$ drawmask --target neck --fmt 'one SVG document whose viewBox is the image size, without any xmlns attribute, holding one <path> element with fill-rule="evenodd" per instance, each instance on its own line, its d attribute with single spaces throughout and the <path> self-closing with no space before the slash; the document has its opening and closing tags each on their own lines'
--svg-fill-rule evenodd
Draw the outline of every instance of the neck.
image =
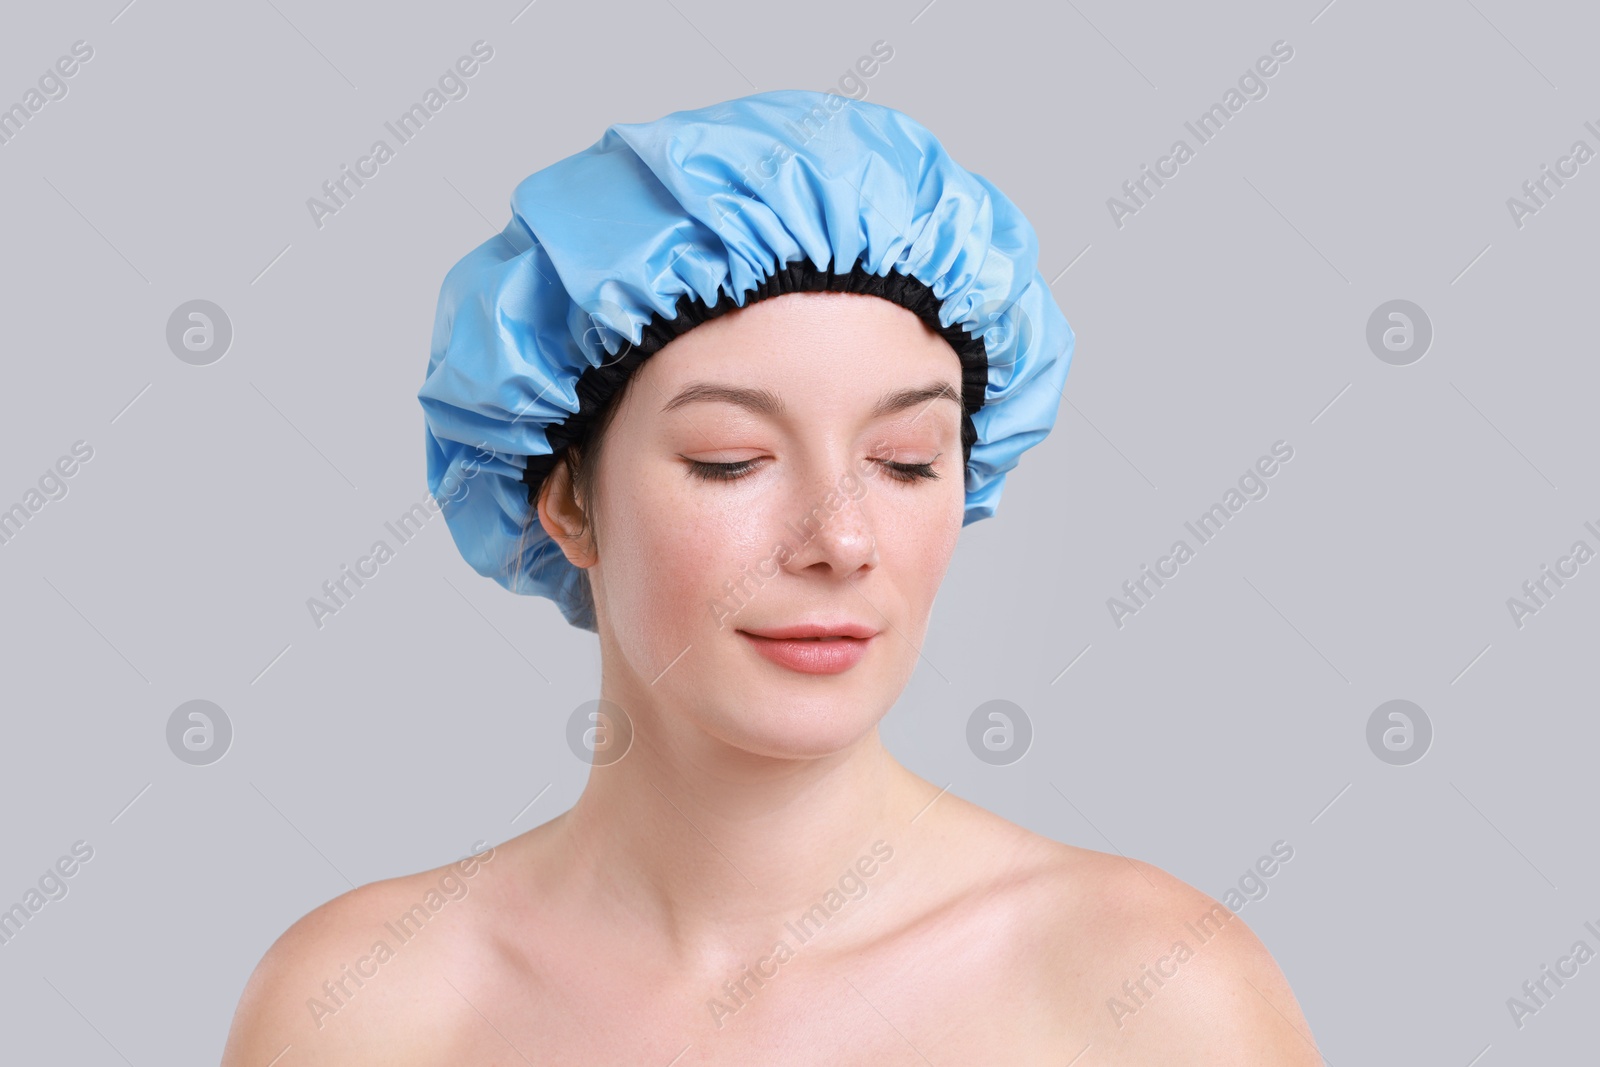
<svg viewBox="0 0 1600 1067">
<path fill-rule="evenodd" d="M 882 746 L 876 726 L 846 749 L 820 757 L 780 758 L 756 755 L 721 742 L 671 714 L 635 713 L 632 745 L 618 762 L 593 767 L 582 796 L 560 820 L 557 863 L 568 888 L 644 944 L 654 945 L 688 971 L 710 975 L 739 970 L 753 951 L 768 952 L 780 938 L 793 949 L 825 925 L 837 940 L 838 919 L 864 929 L 875 896 L 901 872 L 885 854 L 908 854 L 913 819 L 939 793 L 928 782 L 908 772 Z"/>
</svg>

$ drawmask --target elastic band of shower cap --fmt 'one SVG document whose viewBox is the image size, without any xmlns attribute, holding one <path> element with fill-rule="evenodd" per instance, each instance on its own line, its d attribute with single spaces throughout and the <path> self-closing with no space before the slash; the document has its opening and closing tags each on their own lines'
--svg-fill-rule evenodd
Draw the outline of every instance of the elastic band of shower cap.
<svg viewBox="0 0 1600 1067">
<path fill-rule="evenodd" d="M 441 287 L 426 378 L 417 396 L 424 411 L 427 480 L 461 554 L 475 570 L 513 592 L 551 598 L 574 627 L 597 630 L 588 582 L 532 515 L 532 496 L 565 445 L 644 359 L 695 324 L 782 292 L 829 290 L 872 293 L 912 310 L 949 341 L 963 362 L 965 525 L 995 514 L 1007 473 L 1055 424 L 1075 337 L 1037 266 L 1038 238 L 1022 212 L 987 179 L 958 165 L 929 130 L 895 109 L 830 93 L 777 89 L 639 123 L 613 123 L 591 147 L 544 167 L 517 184 L 505 230 L 473 249 L 449 270 Z"/>
</svg>

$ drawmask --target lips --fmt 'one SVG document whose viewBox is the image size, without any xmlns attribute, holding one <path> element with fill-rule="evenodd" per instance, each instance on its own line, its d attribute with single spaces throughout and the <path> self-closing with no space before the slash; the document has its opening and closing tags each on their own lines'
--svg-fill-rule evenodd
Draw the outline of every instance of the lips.
<svg viewBox="0 0 1600 1067">
<path fill-rule="evenodd" d="M 847 670 L 862 660 L 878 633 L 874 628 L 850 622 L 804 624 L 763 630 L 739 630 L 740 637 L 757 652 L 770 661 L 794 671 L 807 674 L 836 674 Z"/>
</svg>

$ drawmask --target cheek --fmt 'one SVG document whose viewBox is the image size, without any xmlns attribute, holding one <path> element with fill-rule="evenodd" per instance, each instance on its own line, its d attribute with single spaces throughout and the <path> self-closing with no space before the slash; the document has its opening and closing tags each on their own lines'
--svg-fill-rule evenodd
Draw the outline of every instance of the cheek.
<svg viewBox="0 0 1600 1067">
<path fill-rule="evenodd" d="M 714 624 L 713 602 L 725 595 L 727 583 L 740 579 L 743 566 L 751 566 L 763 556 L 770 516 L 755 508 L 718 502 L 716 493 L 698 489 L 677 471 L 663 468 L 648 476 L 607 487 L 609 500 L 620 501 L 603 516 L 601 555 L 615 625 L 635 627 L 635 637 L 650 644 L 673 645 L 672 656 L 680 650 L 687 631 Z"/>
<path fill-rule="evenodd" d="M 746 546 L 758 522 L 753 515 L 701 505 L 676 511 L 657 528 L 655 560 L 658 569 L 650 578 L 657 586 L 656 598 L 664 611 L 694 626 L 709 618 L 710 599 L 723 593 L 726 583 L 739 577 L 741 564 L 751 558 Z"/>
<path fill-rule="evenodd" d="M 885 510 L 877 525 L 880 545 L 893 555 L 885 555 L 882 562 L 895 576 L 894 580 L 915 616 L 924 617 L 929 611 L 953 557 L 961 532 L 965 506 L 965 491 L 958 486 L 947 490 L 942 496 L 931 493 L 919 496 L 913 493 L 894 507 Z"/>
</svg>

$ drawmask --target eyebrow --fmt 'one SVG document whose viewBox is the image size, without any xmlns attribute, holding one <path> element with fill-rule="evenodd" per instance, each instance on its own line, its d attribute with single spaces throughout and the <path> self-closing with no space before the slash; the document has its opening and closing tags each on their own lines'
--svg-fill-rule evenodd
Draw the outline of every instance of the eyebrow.
<svg viewBox="0 0 1600 1067">
<path fill-rule="evenodd" d="M 786 408 L 780 396 L 767 389 L 741 387 L 709 382 L 692 382 L 670 399 L 662 409 L 663 414 L 695 403 L 714 402 L 730 403 L 764 416 L 779 417 L 786 413 Z M 933 381 L 921 386 L 895 391 L 883 395 L 872 409 L 871 417 L 879 418 L 943 398 L 962 407 L 960 396 L 948 382 Z"/>
</svg>

